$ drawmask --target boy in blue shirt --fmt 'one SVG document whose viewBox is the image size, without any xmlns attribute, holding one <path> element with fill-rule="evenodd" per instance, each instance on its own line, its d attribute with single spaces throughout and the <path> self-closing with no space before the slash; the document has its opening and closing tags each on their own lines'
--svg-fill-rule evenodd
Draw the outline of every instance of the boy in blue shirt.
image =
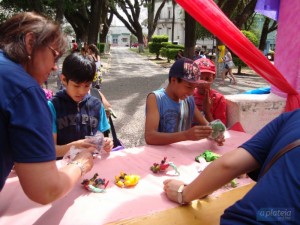
<svg viewBox="0 0 300 225">
<path fill-rule="evenodd" d="M 74 53 L 66 57 L 63 63 L 61 78 L 62 83 L 65 88 L 57 93 L 48 103 L 52 114 L 52 129 L 55 145 L 56 143 L 56 156 L 59 158 L 64 156 L 69 151 L 71 146 L 75 146 L 77 148 L 96 148 L 96 146 L 88 142 L 85 137 L 88 136 L 93 136 L 98 132 L 96 131 L 104 132 L 110 129 L 110 126 L 107 119 L 104 107 L 100 99 L 94 97 L 89 94 L 90 88 L 95 75 L 96 69 L 95 63 L 80 54 Z M 104 138 L 104 145 L 103 147 L 106 152 L 110 152 L 113 146 L 113 141 L 109 138 Z"/>
<path fill-rule="evenodd" d="M 195 106 L 193 95 L 194 90 L 200 83 L 204 83 L 206 82 L 200 79 L 200 72 L 198 66 L 191 60 L 187 58 L 181 58 L 174 63 L 170 69 L 169 74 L 169 85 L 164 89 L 160 89 L 153 92 L 148 95 L 146 105 L 145 140 L 147 144 L 158 145 L 170 144 L 172 143 L 189 140 L 198 140 L 209 137 L 212 133 L 212 129 L 199 110 Z M 198 122 L 201 125 L 192 127 L 192 122 L 193 120 Z M 220 143 L 225 142 L 223 138 Z"/>
</svg>

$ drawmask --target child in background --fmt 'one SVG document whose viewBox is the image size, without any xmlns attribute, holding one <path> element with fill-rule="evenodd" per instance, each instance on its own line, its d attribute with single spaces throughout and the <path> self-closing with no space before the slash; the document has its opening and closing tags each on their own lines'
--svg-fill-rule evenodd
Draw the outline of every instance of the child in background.
<svg viewBox="0 0 300 225">
<path fill-rule="evenodd" d="M 197 108 L 203 113 L 207 121 L 210 122 L 214 120 L 219 119 L 226 125 L 226 101 L 224 95 L 211 88 L 211 86 L 215 78 L 215 74 L 216 70 L 214 63 L 210 60 L 206 58 L 202 58 L 195 61 L 201 73 L 201 79 L 209 82 L 205 84 L 200 84 L 194 91 L 194 97 Z"/>
<path fill-rule="evenodd" d="M 93 88 L 101 89 L 102 78 L 101 69 L 101 61 L 100 54 L 99 50 L 96 45 L 92 44 L 88 46 L 88 50 L 87 53 L 90 59 L 95 63 L 96 67 L 96 74 L 95 76 L 92 84 Z"/>
<path fill-rule="evenodd" d="M 78 148 L 87 148 L 91 147 L 96 148 L 96 146 L 86 141 L 85 137 L 96 135 L 97 131 L 104 132 L 110 129 L 103 104 L 98 98 L 94 97 L 89 94 L 90 88 L 95 75 L 96 69 L 95 63 L 88 58 L 76 53 L 73 53 L 66 57 L 63 64 L 61 79 L 65 89 L 58 92 L 56 94 L 48 103 L 49 106 L 52 113 L 53 121 L 52 125 L 54 141 L 56 145 L 56 154 L 58 158 L 62 157 L 69 151 L 71 146 L 74 146 Z M 110 152 L 113 146 L 113 141 L 109 138 L 104 138 L 104 150 Z"/>
</svg>

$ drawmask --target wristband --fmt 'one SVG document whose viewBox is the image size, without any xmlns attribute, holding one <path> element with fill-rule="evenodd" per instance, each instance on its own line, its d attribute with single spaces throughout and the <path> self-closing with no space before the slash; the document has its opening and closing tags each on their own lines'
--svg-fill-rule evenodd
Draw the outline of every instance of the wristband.
<svg viewBox="0 0 300 225">
<path fill-rule="evenodd" d="M 85 172 L 85 168 L 83 164 L 80 162 L 76 161 L 72 161 L 67 164 L 68 165 L 76 165 L 81 171 L 81 177 L 84 176 Z"/>
<path fill-rule="evenodd" d="M 183 201 L 183 191 L 186 185 L 182 184 L 182 186 L 181 184 L 177 192 L 177 197 L 178 203 L 182 205 L 187 204 L 187 203 Z"/>
</svg>

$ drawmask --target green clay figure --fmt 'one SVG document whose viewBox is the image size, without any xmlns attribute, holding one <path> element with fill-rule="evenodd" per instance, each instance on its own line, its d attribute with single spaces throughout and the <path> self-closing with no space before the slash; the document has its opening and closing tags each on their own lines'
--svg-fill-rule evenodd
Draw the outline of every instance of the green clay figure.
<svg viewBox="0 0 300 225">
<path fill-rule="evenodd" d="M 226 129 L 226 127 L 222 122 L 222 121 L 218 119 L 216 120 L 215 120 L 209 123 L 210 126 L 212 127 L 213 131 L 210 137 L 208 137 L 215 140 L 219 138 L 219 136 L 223 135 Z"/>
<path fill-rule="evenodd" d="M 232 188 L 233 188 L 237 187 L 238 183 L 236 179 L 233 179 L 230 183 Z"/>
<path fill-rule="evenodd" d="M 200 155 L 195 158 L 195 161 L 200 162 L 200 159 L 199 158 L 201 157 L 205 159 L 207 161 L 205 162 L 210 162 L 215 160 L 219 158 L 220 156 L 219 154 L 215 153 L 210 150 L 207 150 L 205 151 Z"/>
</svg>

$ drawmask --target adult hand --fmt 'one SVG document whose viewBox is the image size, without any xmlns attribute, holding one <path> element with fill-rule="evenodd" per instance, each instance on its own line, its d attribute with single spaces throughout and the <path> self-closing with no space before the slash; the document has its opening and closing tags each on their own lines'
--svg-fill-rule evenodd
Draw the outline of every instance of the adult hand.
<svg viewBox="0 0 300 225">
<path fill-rule="evenodd" d="M 193 127 L 187 130 L 186 132 L 187 140 L 194 140 L 194 141 L 206 138 L 211 135 L 212 131 L 212 130 L 211 126 L 193 126 Z"/>
<path fill-rule="evenodd" d="M 93 161 L 93 154 L 94 150 L 91 148 L 87 149 L 86 149 L 78 153 L 72 161 L 76 161 L 82 164 L 83 165 L 83 169 L 82 174 L 85 174 L 91 170 L 94 164 Z"/>
<path fill-rule="evenodd" d="M 104 142 L 103 149 L 108 153 L 112 150 L 113 146 L 113 140 L 110 138 L 104 138 Z"/>
<path fill-rule="evenodd" d="M 184 184 L 182 181 L 172 179 L 168 179 L 163 182 L 164 186 L 164 190 L 166 194 L 167 197 L 171 200 L 178 203 L 178 190 L 180 186 Z"/>
</svg>

